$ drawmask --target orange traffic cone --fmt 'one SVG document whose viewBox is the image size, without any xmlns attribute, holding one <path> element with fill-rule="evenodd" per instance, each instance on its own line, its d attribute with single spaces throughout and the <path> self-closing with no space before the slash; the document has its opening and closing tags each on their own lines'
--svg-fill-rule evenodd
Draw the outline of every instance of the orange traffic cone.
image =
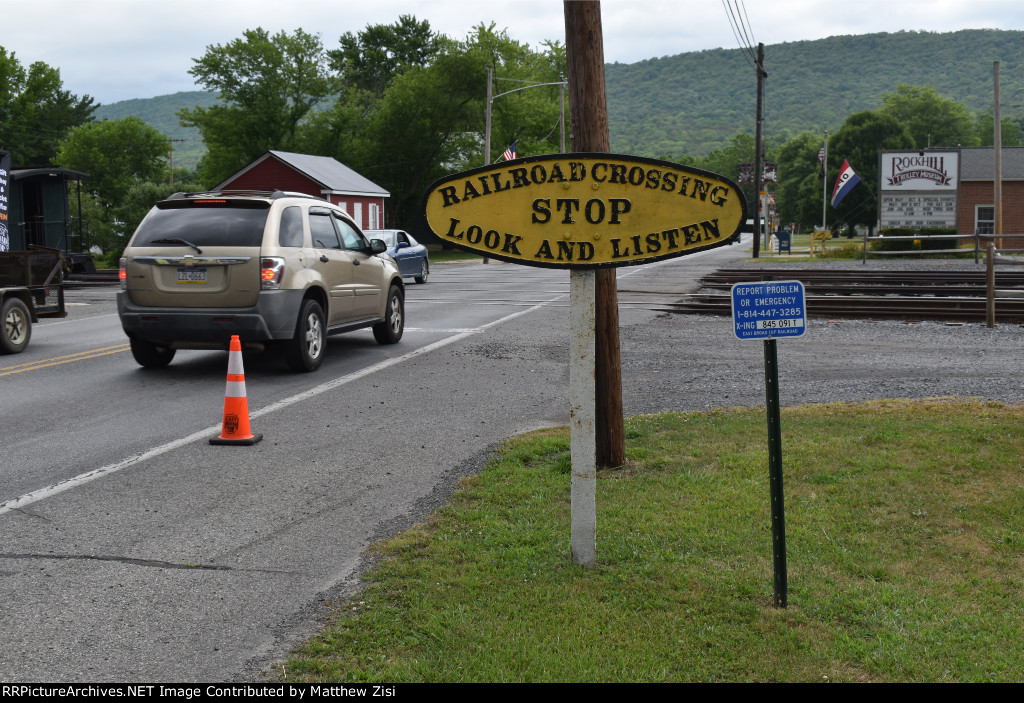
<svg viewBox="0 0 1024 703">
<path fill-rule="evenodd" d="M 221 436 L 209 440 L 212 445 L 254 445 L 262 439 L 262 434 L 254 435 L 250 428 L 240 340 L 237 335 L 232 335 L 230 346 L 222 429 Z"/>
</svg>

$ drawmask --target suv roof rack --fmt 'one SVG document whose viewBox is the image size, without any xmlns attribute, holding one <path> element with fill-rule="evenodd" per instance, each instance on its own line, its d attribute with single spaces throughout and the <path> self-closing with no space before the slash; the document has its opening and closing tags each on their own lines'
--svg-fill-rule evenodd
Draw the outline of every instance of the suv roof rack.
<svg viewBox="0 0 1024 703">
<path fill-rule="evenodd" d="M 277 199 L 285 197 L 299 197 L 327 201 L 323 198 L 305 193 L 276 190 L 259 190 L 225 189 L 218 190 L 191 192 L 177 192 L 167 197 L 166 200 L 175 200 L 202 197 L 260 197 L 272 199 Z"/>
</svg>

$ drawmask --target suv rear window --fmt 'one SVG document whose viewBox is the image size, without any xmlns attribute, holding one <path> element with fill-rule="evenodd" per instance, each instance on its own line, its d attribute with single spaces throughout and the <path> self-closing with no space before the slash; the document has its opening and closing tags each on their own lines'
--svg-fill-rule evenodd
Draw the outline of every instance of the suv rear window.
<svg viewBox="0 0 1024 703">
<path fill-rule="evenodd" d="M 279 245 L 282 247 L 302 247 L 304 238 L 301 207 L 291 206 L 283 209 L 279 229 Z"/>
<path fill-rule="evenodd" d="M 133 246 L 150 246 L 161 242 L 157 240 L 182 239 L 198 246 L 233 246 L 256 247 L 261 246 L 270 203 L 258 201 L 185 201 L 160 202 L 145 218 L 136 235 Z"/>
</svg>

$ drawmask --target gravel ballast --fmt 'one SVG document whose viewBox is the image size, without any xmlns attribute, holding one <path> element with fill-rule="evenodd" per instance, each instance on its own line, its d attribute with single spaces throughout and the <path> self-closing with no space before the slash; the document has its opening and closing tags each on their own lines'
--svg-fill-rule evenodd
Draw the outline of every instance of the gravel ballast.
<svg viewBox="0 0 1024 703">
<path fill-rule="evenodd" d="M 804 337 L 777 341 L 780 376 L 780 399 L 783 405 L 892 398 L 965 397 L 1014 403 L 1024 402 L 1024 375 L 1020 362 L 1024 326 L 1004 323 L 991 329 L 978 322 L 917 322 L 809 317 Z M 664 313 L 644 317 L 626 310 L 621 313 L 621 349 L 625 413 L 634 414 L 673 410 L 699 410 L 717 407 L 765 405 L 763 342 L 736 340 L 731 327 L 731 317 Z M 971 260 L 887 260 L 780 263 L 739 259 L 736 246 L 692 265 L 689 290 L 680 282 L 674 290 L 680 294 L 699 290 L 699 276 L 720 268 L 750 268 L 753 281 L 764 267 L 819 269 L 914 270 L 985 270 Z"/>
</svg>

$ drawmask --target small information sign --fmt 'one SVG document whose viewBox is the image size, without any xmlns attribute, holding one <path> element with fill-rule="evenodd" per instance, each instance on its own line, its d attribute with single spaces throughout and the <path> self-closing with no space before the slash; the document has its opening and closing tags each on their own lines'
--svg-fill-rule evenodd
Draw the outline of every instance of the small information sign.
<svg viewBox="0 0 1024 703">
<path fill-rule="evenodd" d="M 735 337 L 742 340 L 763 340 L 802 336 L 806 328 L 805 286 L 799 281 L 764 281 L 735 284 L 731 287 L 731 298 Z"/>
</svg>

